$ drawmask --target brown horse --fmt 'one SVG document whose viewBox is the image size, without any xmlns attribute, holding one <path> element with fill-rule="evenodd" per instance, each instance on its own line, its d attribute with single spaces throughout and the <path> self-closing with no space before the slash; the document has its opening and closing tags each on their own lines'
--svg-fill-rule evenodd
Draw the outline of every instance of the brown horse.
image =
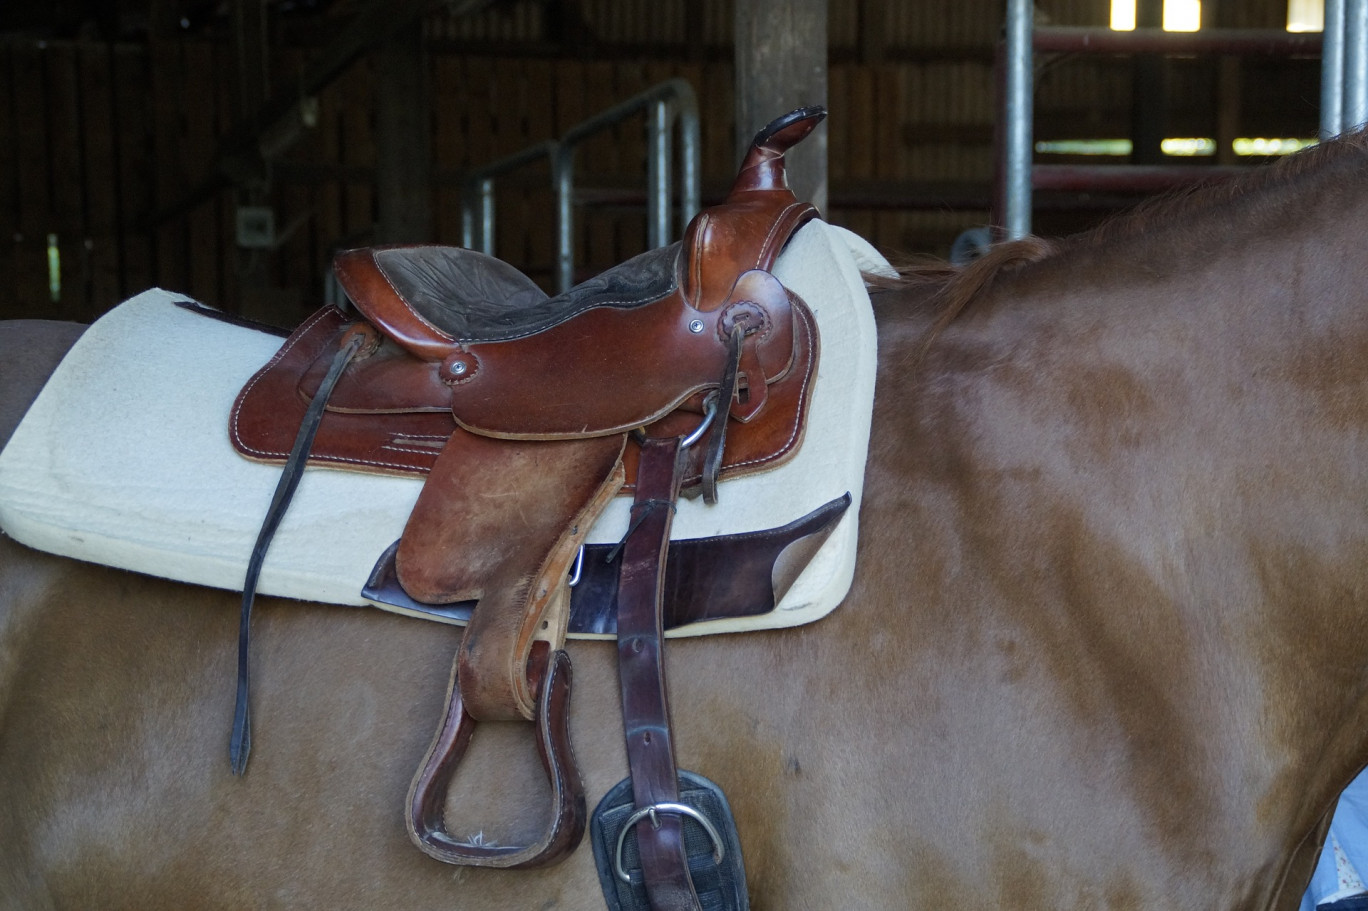
<svg viewBox="0 0 1368 911">
<path fill-rule="evenodd" d="M 808 628 L 673 642 L 668 660 L 681 765 L 717 779 L 733 802 L 756 909 L 1263 909 L 1296 907 L 1336 793 L 1368 759 L 1368 664 L 1359 638 L 1368 619 L 1368 142 L 1356 136 L 1244 179 L 1152 207 L 1078 240 L 1005 245 L 966 270 L 913 270 L 877 299 L 881 361 L 856 584 L 840 610 Z M 587 845 L 564 864 L 532 873 L 455 869 L 427 859 L 407 843 L 400 806 L 440 711 L 457 630 L 376 612 L 264 599 L 258 617 L 256 748 L 250 773 L 235 780 L 223 755 L 232 699 L 236 597 L 38 554 L 3 540 L 0 564 L 0 902 L 6 908 L 279 908 L 600 909 L 603 903 Z M 535 831 L 545 794 L 522 726 L 484 726 L 454 785 L 449 815 L 499 840 Z M 576 675 L 573 732 L 591 803 L 625 774 L 612 646 L 572 643 Z M 73 332 L 49 324 L 13 324 L 0 332 L 6 434 Z"/>
</svg>

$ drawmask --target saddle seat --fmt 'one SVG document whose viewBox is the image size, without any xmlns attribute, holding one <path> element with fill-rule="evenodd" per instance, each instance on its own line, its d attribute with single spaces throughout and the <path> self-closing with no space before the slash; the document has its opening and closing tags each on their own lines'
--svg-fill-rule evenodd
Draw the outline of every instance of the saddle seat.
<svg viewBox="0 0 1368 911">
<path fill-rule="evenodd" d="M 793 369 L 795 320 L 785 288 L 765 270 L 780 253 L 773 238 L 786 237 L 816 214 L 812 207 L 796 202 L 786 188 L 736 192 L 727 203 L 694 219 L 684 243 L 643 254 L 564 294 L 547 297 L 506 265 L 474 251 L 432 246 L 368 248 L 344 252 L 335 259 L 335 273 L 349 298 L 387 344 L 409 355 L 359 358 L 330 398 L 328 407 L 336 411 L 379 413 L 450 407 L 458 425 L 482 435 L 514 439 L 567 439 L 620 433 L 658 421 L 696 394 L 716 386 L 728 359 L 729 336 L 739 327 L 746 333 L 740 381 L 749 394 L 731 405 L 731 417 L 744 423 L 764 409 L 767 387 Z M 320 361 L 307 375 L 307 395 L 314 394 L 327 366 Z M 718 258 L 737 263 L 728 283 L 719 282 Z M 763 224 L 765 233 L 741 240 L 745 230 L 757 231 Z"/>
</svg>

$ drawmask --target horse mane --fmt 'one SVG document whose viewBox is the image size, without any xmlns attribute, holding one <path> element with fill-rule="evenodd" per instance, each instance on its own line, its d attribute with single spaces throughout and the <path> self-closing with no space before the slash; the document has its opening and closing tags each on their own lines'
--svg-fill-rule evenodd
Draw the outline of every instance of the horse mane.
<svg viewBox="0 0 1368 911">
<path fill-rule="evenodd" d="M 1289 193 L 1305 194 L 1302 185 L 1309 180 L 1339 179 L 1343 170 L 1368 168 L 1368 130 L 1359 130 L 1305 149 L 1267 166 L 1249 168 L 1247 172 L 1220 182 L 1201 184 L 1154 196 L 1088 231 L 1056 241 L 1034 236 L 994 244 L 981 256 L 961 266 L 927 256 L 895 258 L 893 265 L 897 276 L 865 276 L 871 290 L 927 290 L 926 304 L 940 313 L 928 337 L 933 338 L 974 304 L 1000 277 L 1086 251 L 1098 252 L 1122 246 L 1133 255 L 1138 244 L 1172 246 L 1183 241 L 1183 229 L 1228 231 L 1233 221 L 1229 210 L 1235 205 L 1250 207 L 1248 214 L 1285 209 Z"/>
<path fill-rule="evenodd" d="M 930 333 L 930 338 L 934 338 L 986 290 L 1001 273 L 1012 271 L 1024 265 L 1046 259 L 1058 253 L 1059 242 L 1035 236 L 1029 236 L 1021 239 L 994 244 L 982 255 L 961 266 L 929 256 L 895 258 L 892 263 L 897 276 L 865 275 L 866 282 L 871 290 L 893 290 L 932 289 L 927 305 L 940 310 L 940 314 Z"/>
</svg>

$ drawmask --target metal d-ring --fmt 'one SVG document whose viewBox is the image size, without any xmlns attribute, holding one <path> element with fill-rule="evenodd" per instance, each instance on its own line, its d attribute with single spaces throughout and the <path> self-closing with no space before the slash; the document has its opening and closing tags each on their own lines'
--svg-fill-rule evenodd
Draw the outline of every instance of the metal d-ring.
<svg viewBox="0 0 1368 911">
<path fill-rule="evenodd" d="M 716 391 L 708 395 L 704 402 L 705 414 L 699 426 L 694 429 L 690 434 L 681 440 L 680 449 L 684 450 L 695 444 L 709 429 L 719 410 L 718 403 L 720 396 Z"/>
<path fill-rule="evenodd" d="M 624 870 L 622 856 L 627 833 L 642 819 L 650 817 L 653 827 L 659 828 L 658 812 L 672 813 L 690 818 L 699 823 L 713 842 L 713 859 L 715 864 L 720 864 L 725 855 L 725 848 L 720 834 L 707 818 L 692 807 L 676 803 L 658 803 L 635 811 L 626 821 L 620 830 L 615 851 L 614 870 L 620 880 L 630 885 L 631 879 L 628 873 Z"/>
</svg>

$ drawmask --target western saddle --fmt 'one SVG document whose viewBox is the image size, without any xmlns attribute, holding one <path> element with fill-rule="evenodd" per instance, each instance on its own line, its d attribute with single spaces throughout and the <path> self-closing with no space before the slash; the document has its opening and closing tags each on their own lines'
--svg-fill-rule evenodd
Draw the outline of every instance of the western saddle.
<svg viewBox="0 0 1368 911">
<path fill-rule="evenodd" d="M 664 582 L 674 504 L 682 492 L 716 502 L 719 478 L 770 467 L 795 451 L 819 349 L 812 312 L 768 271 L 791 236 L 817 213 L 787 188 L 784 155 L 826 116 L 818 107 L 781 117 L 758 134 L 726 199 L 693 219 L 682 243 L 643 254 L 561 295 L 549 297 L 513 267 L 473 251 L 437 246 L 380 247 L 346 251 L 336 258 L 336 274 L 361 318 L 328 307 L 302 325 L 239 395 L 229 424 L 233 442 L 244 455 L 286 464 L 251 563 L 243 597 L 238 698 L 231 753 L 235 773 L 244 771 L 250 746 L 247 649 L 256 573 L 306 462 L 358 470 L 428 475 L 401 538 L 380 563 L 368 596 L 438 605 L 475 601 L 455 660 L 446 717 L 411 787 L 406 812 L 410 837 L 424 852 L 445 862 L 507 869 L 553 863 L 575 848 L 586 826 L 585 797 L 568 738 L 571 663 L 563 647 L 570 610 L 569 577 L 591 526 L 611 499 L 625 491 L 634 495 L 629 531 L 605 561 L 617 564 L 616 619 L 624 716 L 633 797 L 654 824 L 636 827 L 638 854 L 653 908 L 698 908 L 683 855 L 682 821 L 662 662 Z M 448 784 L 478 721 L 531 719 L 552 790 L 553 810 L 547 830 L 529 846 L 460 843 L 446 829 L 443 806 Z"/>
</svg>

